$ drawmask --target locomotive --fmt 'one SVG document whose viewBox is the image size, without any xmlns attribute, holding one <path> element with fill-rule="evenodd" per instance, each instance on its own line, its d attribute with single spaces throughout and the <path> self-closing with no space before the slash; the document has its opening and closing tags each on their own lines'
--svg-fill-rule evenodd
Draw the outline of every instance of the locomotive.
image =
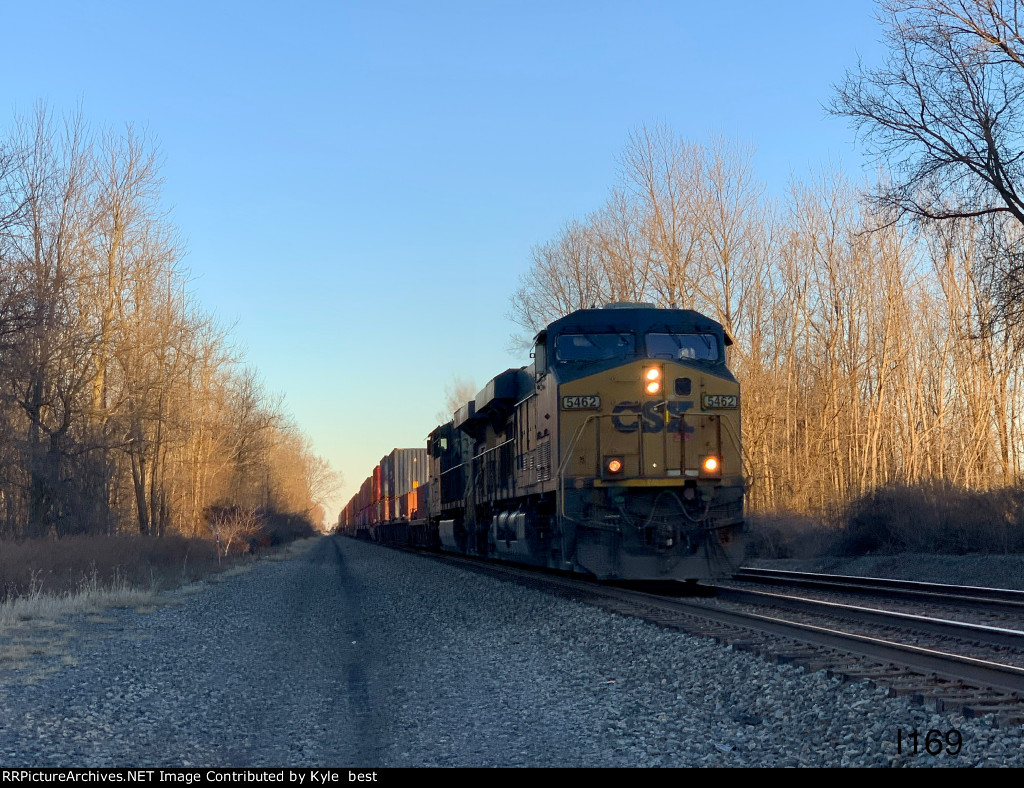
<svg viewBox="0 0 1024 788">
<path fill-rule="evenodd" d="M 339 531 L 388 543 L 399 543 L 585 574 L 603 580 L 699 580 L 730 574 L 743 553 L 743 493 L 739 384 L 726 365 L 726 348 L 732 341 L 719 323 L 693 310 L 657 308 L 648 304 L 621 303 L 576 311 L 551 323 L 536 335 L 530 366 L 503 371 L 428 436 L 426 449 L 398 449 L 386 456 L 339 516 Z M 417 470 L 397 474 L 387 469 L 400 466 Z"/>
</svg>

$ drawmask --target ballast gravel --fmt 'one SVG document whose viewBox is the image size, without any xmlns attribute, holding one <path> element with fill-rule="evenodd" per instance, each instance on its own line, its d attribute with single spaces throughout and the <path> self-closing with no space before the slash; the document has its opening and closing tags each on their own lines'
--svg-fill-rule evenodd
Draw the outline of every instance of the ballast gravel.
<svg viewBox="0 0 1024 788">
<path fill-rule="evenodd" d="M 993 728 L 990 721 L 930 712 L 860 683 L 849 684 L 724 647 L 713 641 L 660 630 L 656 626 L 377 546 L 336 537 L 322 539 L 305 554 L 287 561 L 257 563 L 252 571 L 208 584 L 198 593 L 177 592 L 149 615 L 123 609 L 77 624 L 68 655 L 38 658 L 23 669 L 0 671 L 0 762 L 1 766 L 272 766 L 395 767 L 444 766 L 669 767 L 850 766 L 1024 766 L 1022 730 Z M 940 755 L 925 751 L 930 730 L 943 739 Z M 946 751 L 958 733 L 961 744 L 956 756 Z"/>
</svg>

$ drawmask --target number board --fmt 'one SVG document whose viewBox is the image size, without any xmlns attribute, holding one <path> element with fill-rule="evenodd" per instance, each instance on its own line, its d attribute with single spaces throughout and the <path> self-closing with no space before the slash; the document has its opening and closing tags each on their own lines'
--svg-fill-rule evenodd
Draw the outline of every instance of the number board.
<svg viewBox="0 0 1024 788">
<path fill-rule="evenodd" d="M 704 394 L 702 397 L 702 408 L 706 410 L 711 409 L 725 409 L 738 407 L 739 397 L 737 394 Z"/>
<path fill-rule="evenodd" d="M 599 395 L 572 395 L 570 396 L 562 396 L 561 401 L 562 409 L 568 410 L 573 409 L 599 409 L 601 404 Z"/>
</svg>

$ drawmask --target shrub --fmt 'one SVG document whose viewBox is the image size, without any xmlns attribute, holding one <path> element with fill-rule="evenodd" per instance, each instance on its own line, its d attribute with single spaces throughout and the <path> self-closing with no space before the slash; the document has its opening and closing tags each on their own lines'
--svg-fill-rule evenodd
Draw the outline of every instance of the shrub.
<svg viewBox="0 0 1024 788">
<path fill-rule="evenodd" d="M 310 521 L 301 515 L 291 514 L 286 514 L 270 511 L 263 514 L 263 533 L 272 545 L 278 545 L 309 537 L 316 536 L 318 532 Z"/>
<path fill-rule="evenodd" d="M 284 544 L 300 539 L 316 536 L 318 532 L 310 521 L 301 515 L 281 513 L 269 508 L 252 509 L 236 506 L 210 506 L 205 513 L 206 522 L 215 539 L 219 533 L 222 553 L 226 555 L 231 548 L 235 547 L 237 552 L 253 552 L 257 549 Z"/>
<path fill-rule="evenodd" d="M 788 512 L 752 515 L 747 519 L 748 542 L 746 552 L 748 558 L 755 557 L 777 559 L 800 558 L 813 558 L 826 554 L 835 542 L 836 535 L 835 531 L 816 519 L 809 516 Z"/>
<path fill-rule="evenodd" d="M 853 502 L 848 508 L 834 552 L 842 556 L 857 556 L 872 553 L 923 552 L 952 554 L 981 553 L 1007 553 L 1024 551 L 1024 489 L 1009 488 L 981 491 L 968 490 L 945 482 L 937 481 L 914 485 L 898 485 L 881 488 Z"/>
</svg>

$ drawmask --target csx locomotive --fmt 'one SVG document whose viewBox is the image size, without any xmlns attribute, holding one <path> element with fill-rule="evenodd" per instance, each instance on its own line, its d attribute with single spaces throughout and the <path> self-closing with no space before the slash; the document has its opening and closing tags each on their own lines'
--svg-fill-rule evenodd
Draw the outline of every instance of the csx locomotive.
<svg viewBox="0 0 1024 788">
<path fill-rule="evenodd" d="M 675 580 L 706 579 L 728 573 L 742 556 L 743 506 L 739 384 L 726 366 L 725 348 L 732 342 L 719 323 L 691 310 L 657 308 L 644 304 L 610 304 L 604 308 L 579 310 L 552 323 L 536 336 L 531 366 L 499 373 L 447 423 L 431 431 L 425 450 L 397 449 L 386 457 L 339 516 L 339 530 L 349 534 L 588 574 L 600 579 Z"/>
</svg>

